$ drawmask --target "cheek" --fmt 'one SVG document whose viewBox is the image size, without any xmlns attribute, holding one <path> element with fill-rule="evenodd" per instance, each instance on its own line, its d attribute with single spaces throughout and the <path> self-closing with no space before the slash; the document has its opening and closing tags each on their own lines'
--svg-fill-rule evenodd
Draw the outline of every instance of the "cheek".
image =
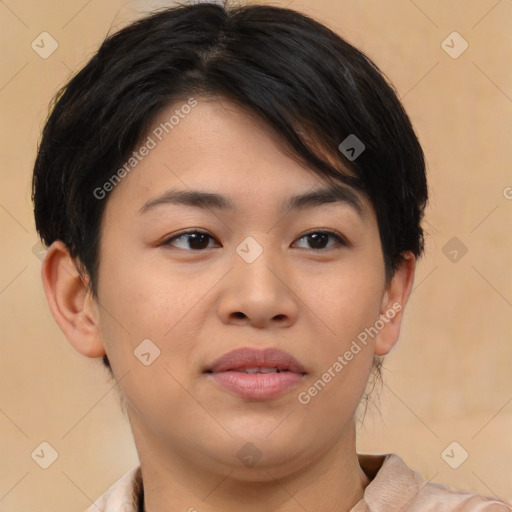
<svg viewBox="0 0 512 512">
<path fill-rule="evenodd" d="M 322 404 L 329 403 L 336 411 L 355 409 L 364 390 L 372 367 L 374 338 L 368 335 L 367 329 L 375 324 L 379 317 L 383 292 L 379 267 L 375 267 L 376 272 L 372 273 L 372 266 L 368 266 L 364 269 L 354 269 L 349 272 L 340 272 L 336 278 L 325 279 L 320 292 L 309 295 L 308 302 L 314 305 L 313 309 L 320 320 L 321 332 L 318 337 L 320 341 L 314 345 L 317 352 L 314 357 L 319 361 L 319 370 L 312 380 L 318 384 L 306 390 L 308 396 L 304 397 L 304 401 L 310 400 L 313 409 L 319 406 L 319 414 Z"/>
<path fill-rule="evenodd" d="M 130 275 L 120 264 L 105 276 L 101 298 L 100 317 L 101 332 L 112 368 L 120 386 L 124 398 L 131 408 L 139 413 L 148 427 L 156 433 L 164 435 L 170 424 L 174 424 L 176 417 L 187 418 L 196 417 L 198 423 L 204 420 L 199 406 L 195 407 L 195 403 L 185 389 L 189 386 L 191 363 L 199 323 L 192 307 L 205 292 L 195 286 L 185 287 L 174 279 L 162 279 L 158 272 L 145 271 L 140 267 Z M 179 423 L 175 428 L 182 436 L 186 436 L 186 429 Z"/>
<path fill-rule="evenodd" d="M 135 262 L 133 258 L 119 257 L 123 252 L 117 247 L 116 254 L 105 251 L 102 262 L 101 288 L 99 289 L 100 309 L 100 330 L 112 367 L 119 378 L 129 370 L 139 373 L 142 368 L 149 374 L 148 368 L 157 367 L 168 368 L 178 377 L 190 366 L 191 356 L 204 319 L 202 315 L 208 303 L 206 293 L 220 279 L 217 274 L 202 274 L 185 269 L 179 270 L 174 268 L 166 262 L 140 258 Z M 155 361 L 146 368 L 144 363 L 149 361 Z"/>
<path fill-rule="evenodd" d="M 354 415 L 366 387 L 373 363 L 373 339 L 366 334 L 365 329 L 373 325 L 379 315 L 380 307 L 379 292 L 371 287 L 353 289 L 352 293 L 341 293 L 333 287 L 329 287 L 323 293 L 332 293 L 332 300 L 325 302 L 320 312 L 330 331 L 322 327 L 322 331 L 330 334 L 317 338 L 319 342 L 314 344 L 316 352 L 313 357 L 318 361 L 317 370 L 297 398 L 299 403 L 311 414 L 325 417 L 328 422 L 332 420 L 333 425 L 346 421 Z M 327 418 L 326 411 L 330 411 Z"/>
<path fill-rule="evenodd" d="M 366 328 L 372 325 L 379 317 L 383 293 L 383 277 L 376 267 L 374 271 L 371 266 L 358 266 L 346 266 L 346 267 L 323 278 L 316 286 L 312 287 L 310 281 L 308 287 L 307 302 L 323 325 L 329 345 L 334 349 L 341 350 L 361 333 Z"/>
</svg>

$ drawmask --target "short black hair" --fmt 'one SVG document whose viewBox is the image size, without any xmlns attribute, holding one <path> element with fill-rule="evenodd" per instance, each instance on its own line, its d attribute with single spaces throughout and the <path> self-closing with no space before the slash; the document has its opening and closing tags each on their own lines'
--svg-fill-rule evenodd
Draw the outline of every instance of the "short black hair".
<svg viewBox="0 0 512 512">
<path fill-rule="evenodd" d="M 407 250 L 419 257 L 423 251 L 424 240 L 421 225 L 428 194 L 423 151 L 408 117 L 393 87 L 374 63 L 364 54 L 327 27 L 304 14 L 287 8 L 260 4 L 234 5 L 224 2 L 181 5 L 152 13 L 106 38 L 96 54 L 55 96 L 40 142 L 33 172 L 33 197 L 36 228 L 43 242 L 48 246 L 57 239 L 64 242 L 82 270 L 88 274 L 91 292 L 97 297 L 98 260 L 102 214 L 107 200 L 96 199 L 94 191 L 102 187 L 125 162 L 162 110 L 177 101 L 194 96 L 222 96 L 260 117 L 277 135 L 290 153 L 322 178 L 354 187 L 369 198 L 376 212 L 387 277 L 392 277 Z M 361 142 L 365 150 L 356 158 L 339 147 L 350 136 Z"/>
</svg>

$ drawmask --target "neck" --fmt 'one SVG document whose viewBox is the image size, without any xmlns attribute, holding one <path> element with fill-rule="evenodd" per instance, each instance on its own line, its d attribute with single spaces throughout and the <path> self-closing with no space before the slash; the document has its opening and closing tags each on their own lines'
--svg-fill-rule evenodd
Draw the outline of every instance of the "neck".
<svg viewBox="0 0 512 512">
<path fill-rule="evenodd" d="M 352 422 L 328 451 L 314 459 L 300 465 L 291 461 L 258 469 L 256 465 L 250 470 L 219 464 L 215 461 L 209 463 L 203 454 L 183 450 L 178 447 L 168 448 L 159 443 L 130 417 L 135 441 L 140 460 L 143 480 L 145 512 L 233 512 L 241 510 L 248 512 L 259 512 L 263 509 L 278 512 L 296 512 L 306 510 L 322 510 L 326 512 L 349 512 L 363 497 L 365 487 L 369 484 L 369 479 L 360 467 L 355 447 L 355 426 Z"/>
</svg>

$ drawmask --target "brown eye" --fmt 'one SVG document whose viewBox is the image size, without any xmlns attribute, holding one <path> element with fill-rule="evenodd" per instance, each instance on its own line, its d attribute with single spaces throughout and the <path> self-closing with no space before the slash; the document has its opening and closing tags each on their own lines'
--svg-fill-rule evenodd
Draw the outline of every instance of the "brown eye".
<svg viewBox="0 0 512 512">
<path fill-rule="evenodd" d="M 346 240 L 342 237 L 338 233 L 330 231 L 313 231 L 302 236 L 299 240 L 305 239 L 309 242 L 310 246 L 313 250 L 323 250 L 338 246 L 346 246 L 347 244 Z M 326 243 L 328 243 L 330 237 L 335 240 L 335 243 L 329 247 L 325 247 Z"/>
<path fill-rule="evenodd" d="M 181 241 L 184 245 L 189 247 L 178 247 L 187 250 L 200 251 L 208 248 L 208 242 L 214 238 L 207 233 L 195 230 L 197 231 L 193 231 L 183 232 L 165 240 L 161 245 L 168 246 L 175 246 L 175 241 Z"/>
</svg>

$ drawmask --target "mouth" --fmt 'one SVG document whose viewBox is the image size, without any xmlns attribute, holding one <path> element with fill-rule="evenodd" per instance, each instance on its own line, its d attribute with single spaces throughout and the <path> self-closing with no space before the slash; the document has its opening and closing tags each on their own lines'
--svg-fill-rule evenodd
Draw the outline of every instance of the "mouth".
<svg viewBox="0 0 512 512">
<path fill-rule="evenodd" d="M 300 363 L 290 354 L 279 349 L 273 348 L 262 349 L 242 348 L 231 351 L 225 354 L 218 359 L 210 366 L 205 369 L 203 373 L 218 373 L 228 371 L 241 371 L 249 373 L 254 373 L 291 372 L 303 375 L 307 375 L 304 366 Z"/>
<path fill-rule="evenodd" d="M 225 354 L 202 372 L 223 388 L 243 398 L 255 400 L 264 400 L 277 397 L 297 386 L 302 382 L 307 373 L 303 365 L 296 360 L 292 355 L 281 350 L 273 348 L 262 349 L 242 348 Z"/>
<path fill-rule="evenodd" d="M 290 371 L 287 369 L 283 369 L 272 367 L 257 367 L 253 368 L 234 368 L 226 371 L 237 371 L 245 373 L 278 373 Z M 209 370 L 205 373 L 218 373 L 211 370 Z"/>
</svg>

